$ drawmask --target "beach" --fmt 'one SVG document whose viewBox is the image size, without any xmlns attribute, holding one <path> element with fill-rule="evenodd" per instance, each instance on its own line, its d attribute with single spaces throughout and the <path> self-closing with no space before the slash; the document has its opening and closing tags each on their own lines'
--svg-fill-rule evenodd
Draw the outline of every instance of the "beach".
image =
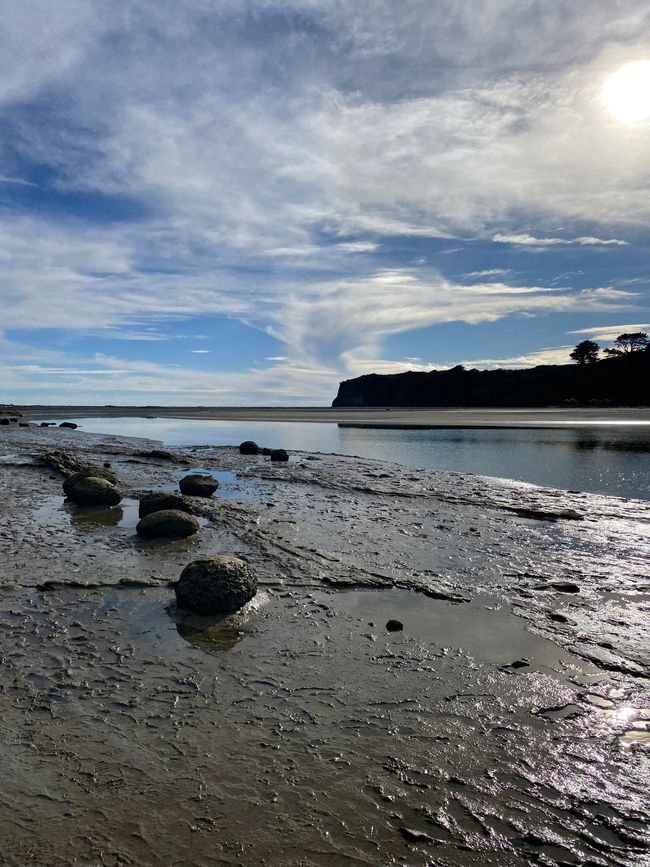
<svg viewBox="0 0 650 867">
<path fill-rule="evenodd" d="M 220 446 L 167 447 L 152 441 L 62 429 L 0 428 L 0 551 L 3 563 L 2 656 L 4 783 L 0 808 L 4 863 L 125 865 L 328 864 L 490 865 L 561 864 L 639 865 L 649 852 L 646 819 L 650 702 L 647 636 L 650 504 L 637 500 L 559 490 L 338 455 L 297 453 L 283 465 Z M 237 554 L 259 575 L 259 594 L 235 616 L 207 622 L 175 607 L 173 585 L 189 561 L 216 553 Z M 222 483 L 215 496 L 196 503 L 201 529 L 191 539 L 143 541 L 135 535 L 138 499 L 146 491 L 175 489 L 181 476 L 196 468 L 214 474 Z M 125 497 L 113 510 L 81 509 L 65 501 L 52 451 L 112 466 Z M 386 411 L 272 410 L 287 414 L 367 423 Z M 390 421 L 433 420 L 442 412 L 397 410 Z M 30 417 L 83 417 L 78 408 L 51 407 Z M 571 411 L 575 423 L 612 417 L 610 410 Z M 165 417 L 258 419 L 259 409 L 248 415 L 176 415 L 172 409 Z M 650 421 L 650 410 L 629 410 L 638 421 Z M 388 620 L 398 619 L 403 629 L 387 632 Z M 107 417 L 126 408 L 100 408 Z"/>
</svg>

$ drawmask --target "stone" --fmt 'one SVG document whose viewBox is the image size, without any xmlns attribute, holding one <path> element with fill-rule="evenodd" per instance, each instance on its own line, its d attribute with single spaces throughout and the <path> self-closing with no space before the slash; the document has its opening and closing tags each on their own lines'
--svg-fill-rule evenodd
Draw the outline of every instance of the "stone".
<svg viewBox="0 0 650 867">
<path fill-rule="evenodd" d="M 177 509 L 167 509 L 159 511 L 152 512 L 140 519 L 136 527 L 137 534 L 145 538 L 175 537 L 180 538 L 192 535 L 199 530 L 199 523 L 195 517 Z"/>
<path fill-rule="evenodd" d="M 228 555 L 219 555 L 195 561 L 185 567 L 175 588 L 177 604 L 181 608 L 187 609 L 197 614 L 210 615 L 231 613 L 239 609 L 252 599 L 257 591 L 257 580 L 251 568 L 239 558 Z"/>
<path fill-rule="evenodd" d="M 270 453 L 270 458 L 272 462 L 279 461 L 285 462 L 289 460 L 289 456 L 285 449 L 273 449 Z"/>
<path fill-rule="evenodd" d="M 403 623 L 398 620 L 394 619 L 389 619 L 386 624 L 386 628 L 388 632 L 398 631 L 402 631 L 404 627 Z"/>
<path fill-rule="evenodd" d="M 181 493 L 193 496 L 211 497 L 219 486 L 219 482 L 210 475 L 206 474 L 191 474 L 181 478 L 179 482 L 179 486 Z"/>
<path fill-rule="evenodd" d="M 68 477 L 76 476 L 80 478 L 84 476 L 91 476 L 106 479 L 114 484 L 117 484 L 117 477 L 113 470 L 79 458 L 75 455 L 60 451 L 54 451 L 34 456 L 38 465 L 45 465 Z"/>
<path fill-rule="evenodd" d="M 253 441 L 245 441 L 240 444 L 239 449 L 240 453 L 246 455 L 258 455 L 260 452 L 260 448 L 258 444 Z"/>
<path fill-rule="evenodd" d="M 139 506 L 139 517 L 142 518 L 149 514 L 160 511 L 176 510 L 187 513 L 192 513 L 193 508 L 190 500 L 181 494 L 173 492 L 154 492 L 143 495 L 140 499 Z"/>
<path fill-rule="evenodd" d="M 120 503 L 121 494 L 115 485 L 103 478 L 84 475 L 75 479 L 73 483 L 64 488 L 67 497 L 78 505 L 85 506 L 114 506 Z M 73 481 L 68 478 L 67 483 Z"/>
<path fill-rule="evenodd" d="M 63 483 L 63 490 L 66 496 L 70 496 L 71 491 L 78 485 L 81 480 L 88 478 L 97 478 L 106 480 L 113 486 L 119 489 L 117 485 L 117 480 L 115 474 L 107 471 L 100 467 L 96 467 L 77 472 L 67 477 Z"/>
<path fill-rule="evenodd" d="M 63 422 L 58 426 L 61 428 L 71 429 L 73 430 L 78 428 L 78 426 L 76 423 L 68 422 Z"/>
<path fill-rule="evenodd" d="M 7 418 L 0 418 L 0 425 L 4 425 L 2 426 L 8 425 L 10 424 L 10 420 Z"/>
</svg>

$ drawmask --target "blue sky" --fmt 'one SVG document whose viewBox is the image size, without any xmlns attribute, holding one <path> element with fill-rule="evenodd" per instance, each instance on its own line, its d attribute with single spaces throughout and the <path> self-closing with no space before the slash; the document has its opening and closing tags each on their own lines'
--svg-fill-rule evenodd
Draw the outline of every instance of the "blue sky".
<svg viewBox="0 0 650 867">
<path fill-rule="evenodd" d="M 482 367 L 564 362 L 575 343 L 589 336 L 605 345 L 623 330 L 650 330 L 650 77 L 650 8 L 637 0 L 353 0 L 20 0 L 0 0 L 3 25 L 0 35 L 0 400 L 7 402 L 243 405 L 327 404 L 341 380 L 364 373 L 441 368 L 459 363 Z M 612 91 L 612 76 L 631 65 L 634 73 Z"/>
</svg>

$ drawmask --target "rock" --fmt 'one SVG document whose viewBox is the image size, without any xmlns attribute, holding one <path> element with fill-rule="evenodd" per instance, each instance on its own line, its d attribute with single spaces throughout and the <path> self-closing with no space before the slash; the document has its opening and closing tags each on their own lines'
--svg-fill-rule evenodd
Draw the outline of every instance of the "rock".
<svg viewBox="0 0 650 867">
<path fill-rule="evenodd" d="M 134 452 L 134 457 L 141 457 L 169 461 L 174 463 L 187 464 L 191 463 L 190 459 L 184 456 L 178 456 L 166 450 L 154 449 L 142 451 Z"/>
<path fill-rule="evenodd" d="M 27 422 L 19 422 L 19 427 L 23 427 L 26 428 L 30 426 L 31 425 Z"/>
<path fill-rule="evenodd" d="M 270 457 L 272 462 L 279 461 L 289 461 L 289 456 L 285 449 L 272 449 L 270 453 Z"/>
<path fill-rule="evenodd" d="M 167 509 L 153 512 L 141 518 L 136 527 L 137 534 L 146 538 L 173 537 L 185 537 L 195 534 L 199 529 L 199 523 L 193 516 L 177 509 Z"/>
<path fill-rule="evenodd" d="M 82 476 L 75 479 L 73 483 L 64 488 L 66 495 L 75 503 L 82 506 L 115 506 L 121 501 L 121 495 L 117 487 L 106 479 L 92 476 Z M 73 480 L 66 480 L 67 484 Z"/>
<path fill-rule="evenodd" d="M 404 627 L 403 623 L 398 620 L 394 619 L 387 620 L 386 627 L 387 631 L 391 632 L 396 631 L 402 631 Z"/>
<path fill-rule="evenodd" d="M 210 475 L 204 474 L 191 474 L 181 478 L 179 482 L 179 486 L 181 493 L 193 496 L 211 497 L 219 486 L 219 482 Z"/>
<path fill-rule="evenodd" d="M 11 424 L 8 418 L 0 418 L 0 425 L 4 425 L 3 426 Z"/>
<path fill-rule="evenodd" d="M 187 513 L 192 513 L 193 508 L 190 500 L 181 494 L 170 492 L 154 492 L 143 495 L 140 499 L 139 506 L 139 517 L 142 518 L 149 514 L 160 511 L 176 510 Z"/>
<path fill-rule="evenodd" d="M 74 455 L 61 451 L 55 451 L 35 456 L 37 463 L 51 468 L 66 476 L 91 476 L 106 479 L 114 484 L 117 484 L 117 476 L 112 470 L 91 462 L 78 458 Z"/>
<path fill-rule="evenodd" d="M 256 442 L 252 441 L 245 441 L 240 444 L 239 449 L 240 453 L 246 455 L 256 455 L 260 453 L 260 448 Z"/>
<path fill-rule="evenodd" d="M 71 429 L 73 430 L 78 428 L 78 426 L 76 423 L 68 422 L 63 422 L 58 426 L 61 428 Z"/>
<path fill-rule="evenodd" d="M 117 488 L 117 478 L 113 472 L 108 472 L 100 467 L 87 469 L 73 474 L 65 479 L 63 483 L 63 490 L 66 495 L 70 496 L 71 492 L 79 483 L 82 480 L 90 477 L 95 478 L 104 479 Z"/>
<path fill-rule="evenodd" d="M 219 555 L 195 561 L 185 567 L 175 588 L 177 604 L 181 607 L 199 614 L 208 615 L 231 613 L 239 609 L 254 597 L 257 591 L 257 579 L 248 565 L 237 557 L 226 555 Z"/>
</svg>

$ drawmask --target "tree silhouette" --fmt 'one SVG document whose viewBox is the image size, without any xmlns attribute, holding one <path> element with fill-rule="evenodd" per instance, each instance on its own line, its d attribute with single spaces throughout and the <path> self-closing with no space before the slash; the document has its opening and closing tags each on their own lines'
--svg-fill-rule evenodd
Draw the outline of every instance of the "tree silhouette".
<svg viewBox="0 0 650 867">
<path fill-rule="evenodd" d="M 570 353 L 570 357 L 580 365 L 597 361 L 599 346 L 595 341 L 589 340 L 584 340 L 576 345 L 575 349 Z"/>
<path fill-rule="evenodd" d="M 605 349 L 604 352 L 610 356 L 619 356 L 643 350 L 647 348 L 650 344 L 647 333 L 643 332 L 629 332 L 619 335 L 614 342 L 614 347 Z"/>
</svg>

